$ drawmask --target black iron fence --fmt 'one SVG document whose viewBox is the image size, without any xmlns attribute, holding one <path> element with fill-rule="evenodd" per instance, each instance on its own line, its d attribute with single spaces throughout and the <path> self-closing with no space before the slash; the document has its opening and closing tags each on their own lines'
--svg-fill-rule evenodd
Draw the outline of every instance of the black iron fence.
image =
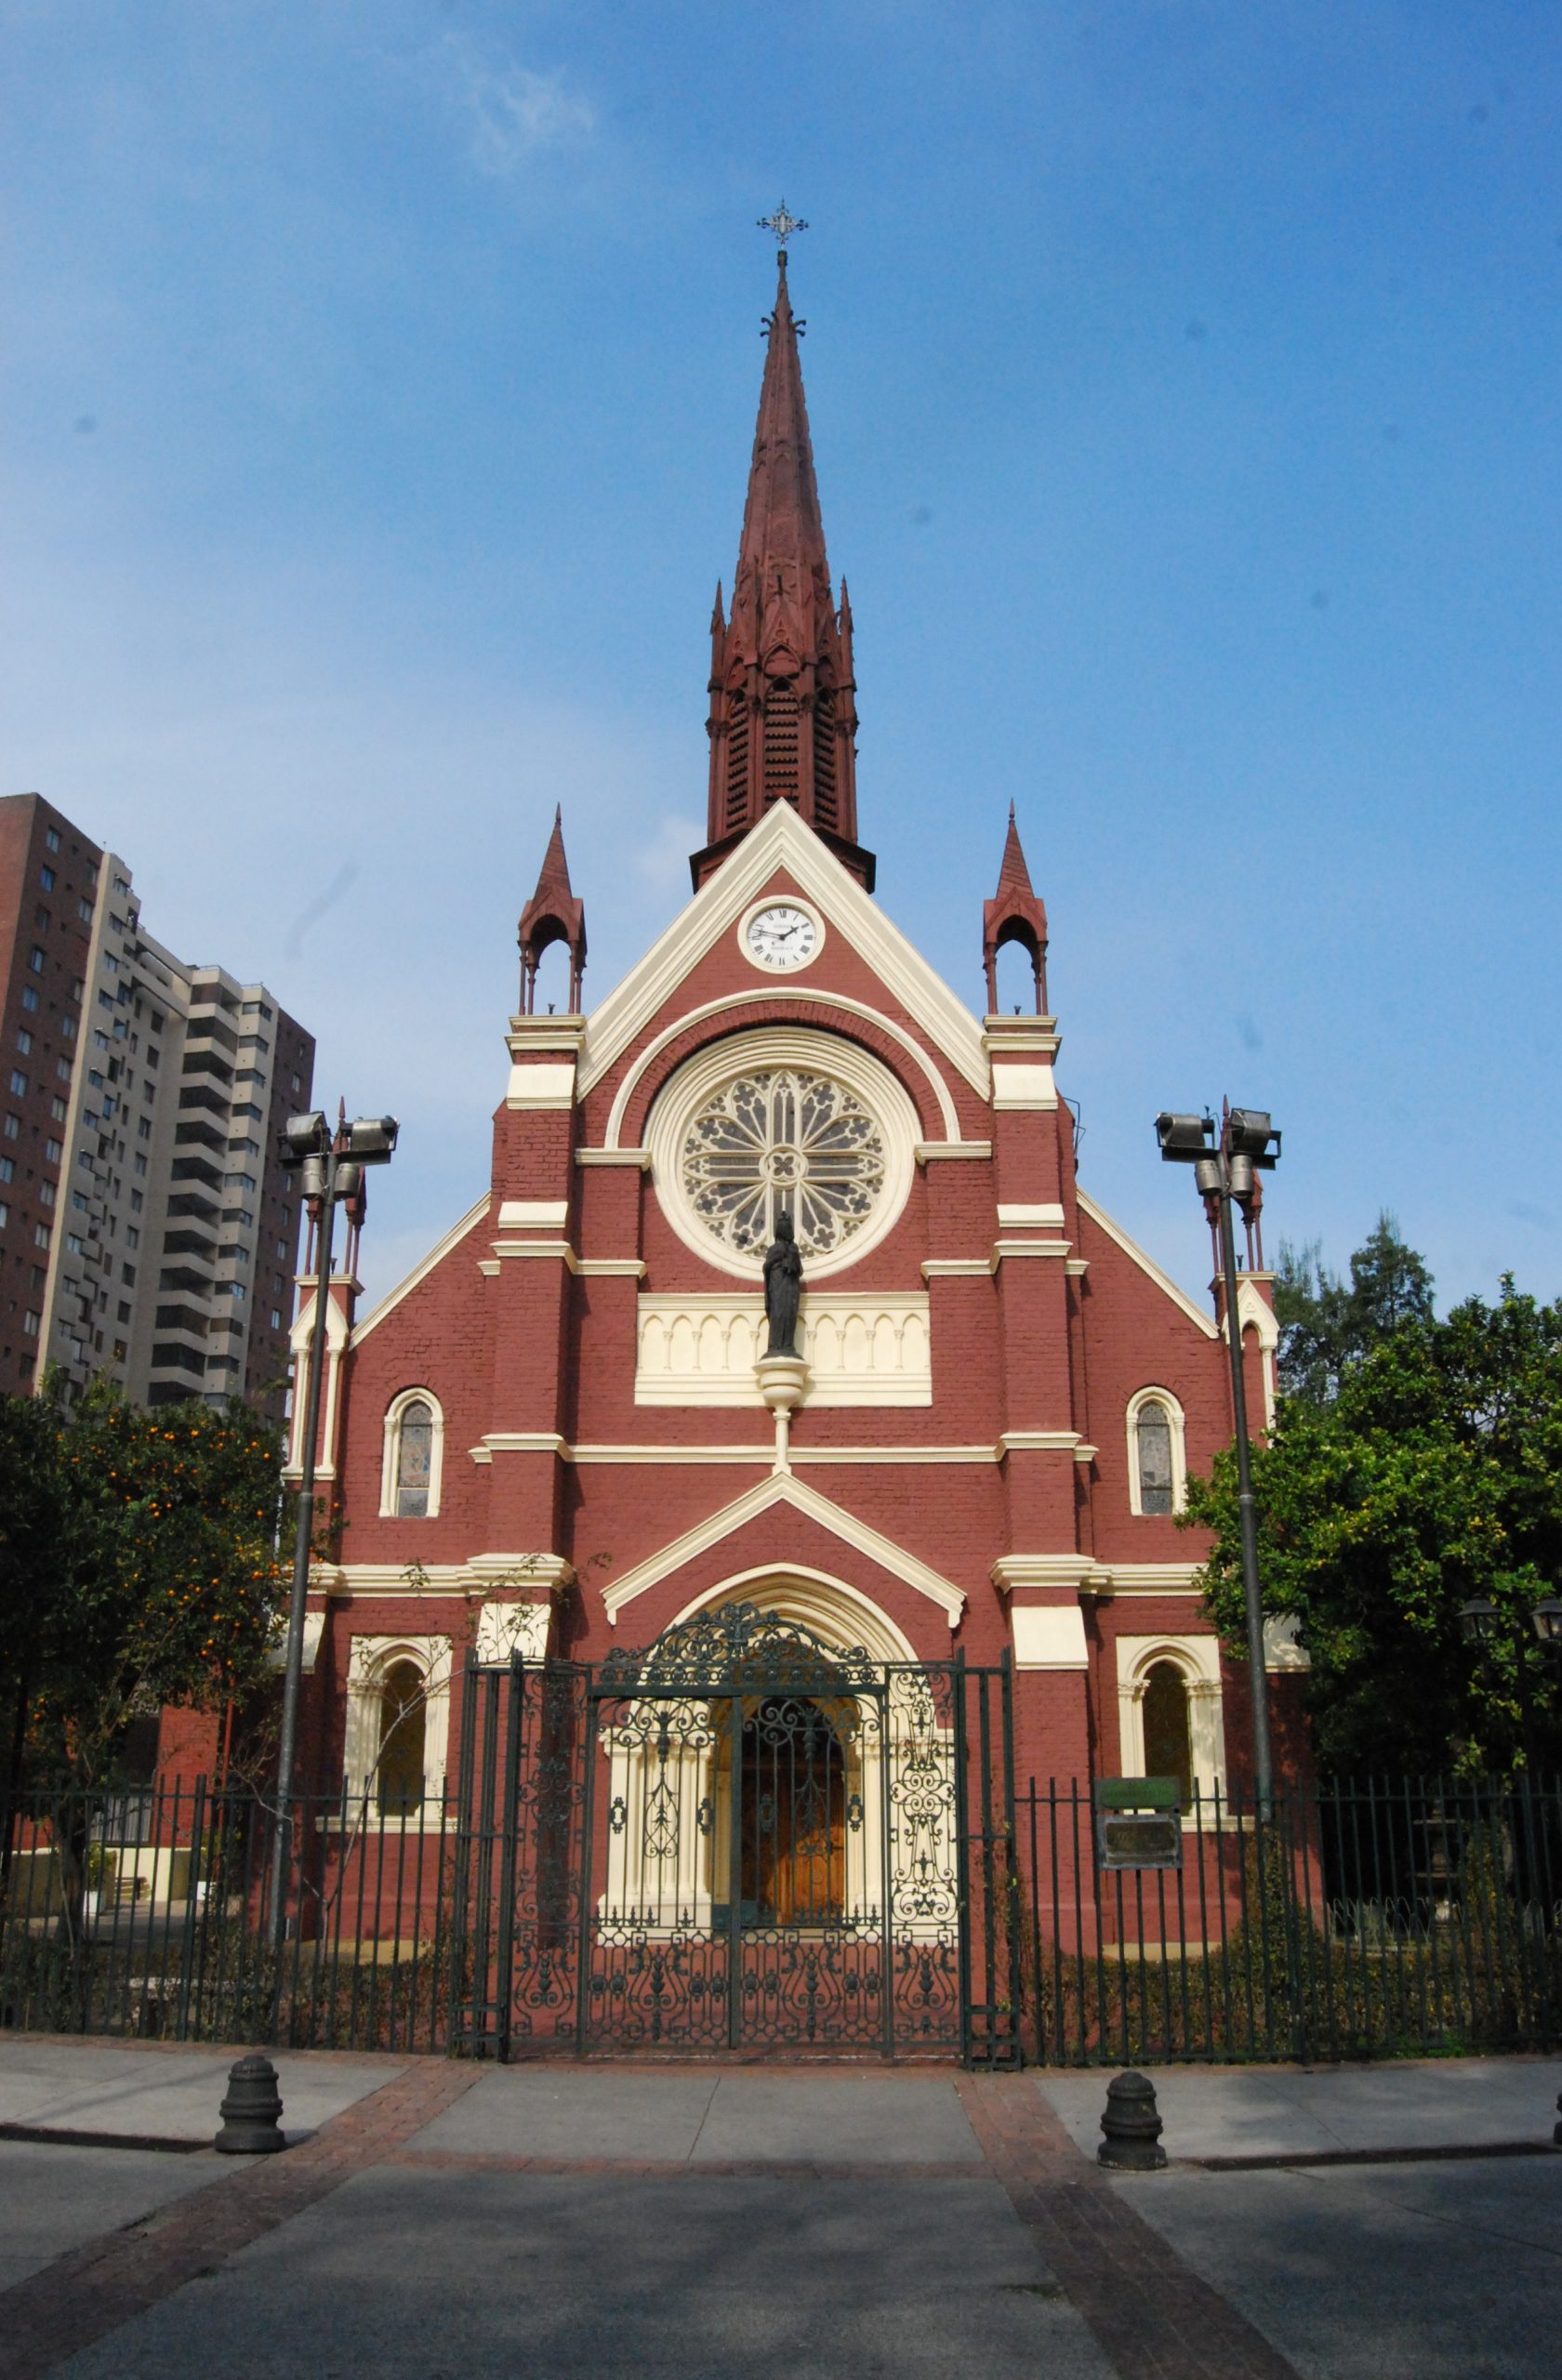
<svg viewBox="0 0 1562 2380">
<path fill-rule="evenodd" d="M 922 1997 L 890 2039 L 894 2053 L 1066 2064 L 1359 2058 L 1558 2047 L 1562 2043 L 1562 1782 L 1329 1782 L 1284 1791 L 1264 1819 L 1238 1798 L 1202 1794 L 1158 1830 L 1116 1829 L 1110 1857 L 1160 1857 L 1171 1864 L 1104 1866 L 1099 1796 L 1084 1784 L 1034 1783 L 1011 1796 L 984 1699 L 966 1746 L 973 1784 L 907 1763 L 903 1798 L 885 1789 L 875 1858 L 894 1877 L 898 1861 L 928 1907 L 879 1947 L 893 1989 Z M 611 1875 L 571 1886 L 559 1959 L 524 1909 L 527 1782 L 509 1754 L 495 1765 L 494 1798 L 457 1794 L 308 1798 L 299 1805 L 281 1953 L 267 1905 L 271 1813 L 252 1794 L 195 1787 L 126 1795 L 42 1794 L 13 1812 L 0 1880 L 0 2026 L 20 2030 L 349 2049 L 516 2055 L 627 2045 L 593 2008 L 616 2009 L 612 1994 L 561 2003 L 559 1976 L 602 1971 Z M 782 1980 L 833 1955 L 840 1917 L 800 1906 L 787 1928 L 763 1911 L 755 1938 Z M 653 1923 L 624 1948 L 607 1980 L 642 1993 L 667 1947 Z M 836 2025 L 841 2048 L 883 2048 L 882 1999 L 874 2024 Z M 759 1959 L 731 1896 L 699 1937 L 735 1928 L 743 1957 Z M 843 1768 L 844 1863 L 851 1858 L 853 1772 Z M 503 1819 L 499 1799 L 522 1808 L 519 1832 Z M 602 1840 L 618 1844 L 610 1793 Z M 827 2024 L 802 2045 L 830 2045 Z"/>
<path fill-rule="evenodd" d="M 199 1782 L 139 1795 L 35 1794 L 13 1813 L 0 1896 L 0 2026 L 25 2030 L 359 2050 L 443 2051 L 462 1999 L 462 1948 L 451 1923 L 461 1832 L 454 1797 L 303 1796 L 295 1806 L 295 1852 L 280 1952 L 268 1904 L 272 1810 L 249 1792 L 212 1792 Z"/>
<path fill-rule="evenodd" d="M 1562 1784 L 1520 1781 L 1330 1781 L 1281 1791 L 1266 1818 L 1235 1795 L 1197 1794 L 1168 1830 L 1175 1841 L 1165 1866 L 1103 1865 L 1099 1795 L 1072 1785 L 1033 1784 L 1017 1797 L 1016 1898 L 1025 1979 L 1022 2035 L 1026 2057 L 1052 2064 L 1357 2058 L 1555 2048 L 1562 2038 Z"/>
</svg>

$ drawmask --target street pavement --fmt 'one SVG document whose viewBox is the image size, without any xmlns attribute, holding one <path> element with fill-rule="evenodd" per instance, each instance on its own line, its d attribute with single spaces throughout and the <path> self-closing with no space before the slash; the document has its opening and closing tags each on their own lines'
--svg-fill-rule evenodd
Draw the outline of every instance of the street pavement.
<svg viewBox="0 0 1562 2380">
<path fill-rule="evenodd" d="M 1020 2379 L 1317 2380 L 1551 2380 L 1562 2337 L 1562 2157 L 1550 2149 L 1562 2060 L 1453 2061 L 1355 2069 L 1156 2070 L 1170 2171 L 1108 2179 L 1094 2162 L 1106 2072 L 971 2078 L 946 2068 L 543 2064 L 477 2069 L 431 2060 L 278 2053 L 289 2152 L 266 2159 L 219 2159 L 207 2148 L 232 2051 L 7 2038 L 0 2051 L 0 2376 L 58 2373 L 72 2380 L 193 2380 L 210 2373 L 431 2380 L 501 2373 L 551 2380 L 636 2371 L 693 2380 Z M 86 2148 L 62 2133 L 169 2145 Z"/>
</svg>

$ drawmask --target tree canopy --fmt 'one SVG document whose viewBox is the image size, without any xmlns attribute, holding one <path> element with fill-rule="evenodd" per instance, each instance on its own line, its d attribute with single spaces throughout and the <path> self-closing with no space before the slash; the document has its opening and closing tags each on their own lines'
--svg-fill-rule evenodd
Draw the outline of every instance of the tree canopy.
<svg viewBox="0 0 1562 2380">
<path fill-rule="evenodd" d="M 1401 1237 L 1396 1218 L 1384 1210 L 1363 1246 L 1351 1256 L 1348 1281 L 1325 1268 L 1317 1241 L 1297 1250 L 1282 1243 L 1275 1288 L 1275 1309 L 1279 1330 L 1277 1371 L 1280 1393 L 1321 1405 L 1337 1395 L 1347 1370 L 1405 1323 L 1426 1324 L 1434 1318 L 1433 1278 L 1423 1258 Z"/>
<path fill-rule="evenodd" d="M 1280 1402 L 1274 1435 L 1252 1452 L 1264 1608 L 1297 1618 L 1311 1663 L 1308 1695 L 1320 1760 L 1332 1770 L 1513 1769 L 1529 1760 L 1549 1772 L 1562 1765 L 1559 1664 L 1537 1640 L 1530 1613 L 1562 1579 L 1562 1304 L 1542 1305 L 1505 1280 L 1495 1304 L 1471 1298 L 1439 1322 L 1430 1312 L 1430 1278 L 1384 1222 L 1351 1267 L 1358 1338 L 1338 1335 L 1329 1345 L 1326 1392 L 1314 1393 L 1319 1369 Z M 1209 1479 L 1189 1481 L 1188 1519 L 1215 1532 L 1203 1574 L 1211 1615 L 1234 1652 L 1243 1646 L 1243 1605 L 1234 1457 L 1219 1455 Z M 1463 1640 L 1459 1606 L 1482 1596 L 1497 1607 L 1490 1643 L 1476 1648 Z M 1373 1302 L 1389 1319 L 1371 1343 L 1358 1319 Z"/>
<path fill-rule="evenodd" d="M 280 1437 L 237 1400 L 219 1409 L 196 1402 L 142 1410 L 100 1381 L 68 1413 L 54 1396 L 0 1400 L 0 1668 L 6 1713 L 24 1712 L 28 1765 L 40 1775 L 96 1783 L 112 1775 L 116 1750 L 130 1719 L 172 1702 L 209 1709 L 247 1692 L 267 1674 L 267 1646 L 285 1595 L 286 1575 L 276 1552 L 282 1501 Z"/>
</svg>

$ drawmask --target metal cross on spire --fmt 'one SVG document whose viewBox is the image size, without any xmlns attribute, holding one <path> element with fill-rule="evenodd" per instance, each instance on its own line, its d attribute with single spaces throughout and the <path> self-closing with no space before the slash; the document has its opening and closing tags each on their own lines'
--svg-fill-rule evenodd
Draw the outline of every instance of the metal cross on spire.
<svg viewBox="0 0 1562 2380">
<path fill-rule="evenodd" d="M 773 216 L 758 219 L 757 227 L 774 232 L 784 258 L 788 239 L 795 233 L 808 228 L 807 221 L 789 215 L 784 197 Z"/>
</svg>

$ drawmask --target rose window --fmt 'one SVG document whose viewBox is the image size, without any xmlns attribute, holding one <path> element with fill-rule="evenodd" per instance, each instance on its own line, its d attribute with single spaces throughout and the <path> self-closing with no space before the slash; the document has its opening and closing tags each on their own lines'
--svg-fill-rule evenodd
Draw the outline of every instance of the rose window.
<svg viewBox="0 0 1562 2380">
<path fill-rule="evenodd" d="M 687 1129 L 680 1156 L 682 1186 L 702 1225 L 738 1256 L 761 1256 L 774 1236 L 776 1215 L 789 1210 L 804 1259 L 837 1251 L 864 1226 L 880 1203 L 889 1168 L 880 1123 L 863 1100 L 842 1083 L 814 1073 L 781 1068 L 754 1072 L 724 1085 L 697 1109 Z"/>
</svg>

